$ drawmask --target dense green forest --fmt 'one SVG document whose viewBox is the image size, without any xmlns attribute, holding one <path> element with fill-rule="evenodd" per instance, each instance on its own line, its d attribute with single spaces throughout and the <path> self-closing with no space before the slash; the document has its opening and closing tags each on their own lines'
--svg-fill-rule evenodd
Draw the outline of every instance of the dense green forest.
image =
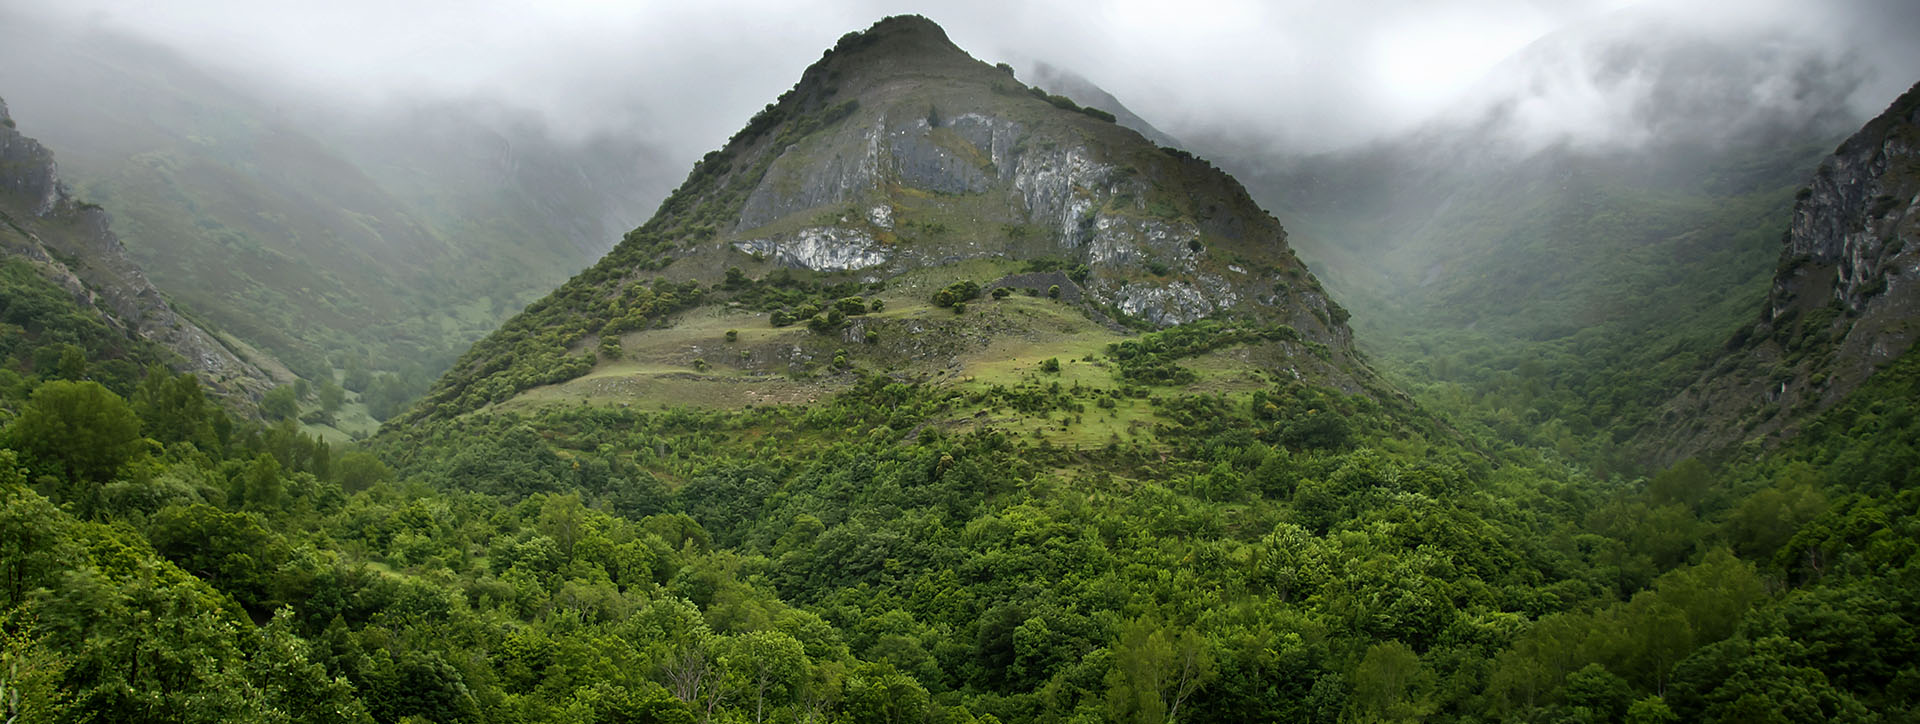
<svg viewBox="0 0 1920 724">
<path fill-rule="evenodd" d="M 1593 478 L 1550 451 L 1519 448 L 1435 424 L 1418 409 L 1275 377 L 1249 394 L 1190 393 L 1177 384 L 1125 385 L 1155 410 L 1151 434 L 1078 449 L 963 423 L 973 409 L 1013 408 L 1066 425 L 1102 414 L 1113 392 L 1047 383 L 1045 370 L 1021 386 L 988 388 L 911 383 L 857 368 L 849 390 L 815 405 L 654 412 L 579 405 L 529 413 L 483 412 L 391 431 L 365 450 L 333 449 L 293 426 L 253 424 L 203 397 L 193 379 L 160 370 L 37 277 L 10 266 L 4 278 L 6 452 L 0 453 L 0 609 L 4 609 L 4 706 L 22 721 L 1322 721 L 1369 720 L 1694 721 L 1904 720 L 1920 696 L 1912 621 L 1920 596 L 1914 557 L 1920 356 L 1909 354 L 1783 449 L 1717 467 L 1690 461 L 1646 478 Z M 1155 364 L 1179 366 L 1192 332 L 1089 360 L 1123 379 L 1141 349 L 1168 350 Z M 1226 348 L 1253 338 L 1232 325 L 1209 325 Z"/>
</svg>

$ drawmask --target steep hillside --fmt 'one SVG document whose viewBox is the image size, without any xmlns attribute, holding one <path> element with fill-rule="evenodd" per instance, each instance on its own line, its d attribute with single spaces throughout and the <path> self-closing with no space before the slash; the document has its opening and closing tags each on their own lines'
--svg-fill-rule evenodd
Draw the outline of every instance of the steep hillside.
<svg viewBox="0 0 1920 724">
<path fill-rule="evenodd" d="M 0 224 L 0 246 L 9 258 L 23 260 L 44 278 L 64 289 L 83 310 L 95 310 L 105 324 L 123 334 L 148 340 L 173 353 L 164 360 L 177 370 L 194 372 L 204 383 L 224 394 L 253 400 L 276 383 L 268 371 L 279 367 L 272 359 L 255 354 L 243 357 L 232 344 L 176 311 L 130 258 L 111 227 L 110 217 L 101 207 L 75 199 L 59 177 L 52 153 L 33 139 L 22 134 L 0 100 Z M 19 299 L 8 299 L 15 325 L 35 326 L 35 320 L 20 316 L 50 314 L 48 310 L 33 311 Z M 86 345 L 98 360 L 125 355 L 100 348 L 101 340 Z M 73 343 L 80 339 L 46 340 Z M 147 355 L 136 355 L 130 359 L 143 360 Z"/>
<path fill-rule="evenodd" d="M 1833 152 L 1798 195 L 1779 253 L 1779 262 L 1757 323 L 1740 330 L 1726 345 L 1727 355 L 1662 410 L 1661 424 L 1640 443 L 1668 459 L 1791 435 L 1806 419 L 1837 404 L 1876 371 L 1908 353 L 1920 335 L 1920 292 L 1914 285 L 1920 270 L 1920 119 L 1920 86 L 1915 86 Z"/>
<path fill-rule="evenodd" d="M 1280 366 L 1355 392 L 1371 374 L 1354 358 L 1344 316 L 1286 245 L 1286 231 L 1229 176 L 1184 152 L 1155 146 L 1103 113 L 1026 87 L 1002 70 L 970 58 L 926 19 L 900 16 L 847 36 L 723 147 L 707 156 L 654 216 L 598 263 L 475 347 L 415 410 L 421 416 L 453 415 L 507 400 L 528 389 L 588 376 L 810 375 L 832 358 L 835 370 L 855 361 L 911 375 L 971 375 L 968 362 L 1008 339 L 1058 340 L 1073 336 L 1038 322 L 1023 300 L 967 302 L 996 287 L 1054 298 L 1079 310 L 1066 324 L 1117 343 L 1124 324 L 1156 329 L 1216 316 L 1272 331 Z M 1086 351 L 1037 345 L 1041 357 Z M 615 364 L 637 355 L 640 369 Z M 643 331 L 675 326 L 671 335 Z"/>
</svg>

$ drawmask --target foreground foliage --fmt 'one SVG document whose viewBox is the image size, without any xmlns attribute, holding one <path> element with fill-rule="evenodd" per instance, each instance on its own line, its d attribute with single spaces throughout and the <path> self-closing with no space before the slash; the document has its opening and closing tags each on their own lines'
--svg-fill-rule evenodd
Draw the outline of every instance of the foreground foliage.
<svg viewBox="0 0 1920 724">
<path fill-rule="evenodd" d="M 1599 721 L 1876 719 L 1912 709 L 1916 695 L 1915 447 L 1920 358 L 1910 355 L 1789 448 L 1722 470 L 1690 461 L 1645 481 L 1594 480 L 1539 452 L 1482 453 L 1479 442 L 1411 420 L 1416 412 L 1281 379 L 1247 395 L 1200 395 L 1153 387 L 1154 434 L 1096 449 L 1065 449 L 971 422 L 973 409 L 1014 403 L 1003 390 L 921 386 L 874 375 L 826 404 L 701 412 L 562 407 L 535 415 L 480 413 L 389 433 L 370 451 L 335 451 L 291 427 L 236 422 L 203 399 L 191 379 L 154 371 L 124 398 L 95 383 L 27 377 L 15 388 L 0 466 L 0 597 L 11 691 L 33 721 L 1166 721 L 1496 719 Z M 1150 356 L 1173 369 L 1185 351 L 1230 346 L 1249 332 L 1228 324 L 1146 339 L 1115 359 Z M 81 422 L 116 441 L 70 449 L 55 430 Z M 1067 393 L 1026 405 L 1042 416 L 1075 404 Z"/>
</svg>

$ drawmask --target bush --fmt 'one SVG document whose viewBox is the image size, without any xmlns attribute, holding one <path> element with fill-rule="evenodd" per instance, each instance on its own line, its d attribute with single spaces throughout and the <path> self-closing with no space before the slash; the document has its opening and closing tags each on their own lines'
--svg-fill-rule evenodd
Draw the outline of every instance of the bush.
<svg viewBox="0 0 1920 724">
<path fill-rule="evenodd" d="M 993 299 L 998 300 L 1008 297 L 1011 293 L 1011 288 L 1007 287 L 997 287 L 992 290 L 991 295 Z"/>
<path fill-rule="evenodd" d="M 738 330 L 730 329 L 725 332 L 724 337 L 727 342 L 736 342 L 738 339 Z"/>
<path fill-rule="evenodd" d="M 948 307 L 978 298 L 980 294 L 980 286 L 974 281 L 961 281 L 949 285 L 933 296 L 932 303 L 940 307 Z"/>
<path fill-rule="evenodd" d="M 1061 289 L 1059 285 L 1051 285 L 1047 291 L 1047 296 L 1051 299 L 1059 299 L 1061 294 Z"/>
<path fill-rule="evenodd" d="M 1049 358 L 1041 362 L 1040 367 L 1041 371 L 1048 373 L 1059 373 L 1061 369 L 1060 361 L 1056 358 Z"/>
</svg>

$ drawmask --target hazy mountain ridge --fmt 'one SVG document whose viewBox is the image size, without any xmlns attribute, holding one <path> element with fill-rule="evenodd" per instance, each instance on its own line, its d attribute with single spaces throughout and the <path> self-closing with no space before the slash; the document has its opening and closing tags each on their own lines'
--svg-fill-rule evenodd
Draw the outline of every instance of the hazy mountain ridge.
<svg viewBox="0 0 1920 724">
<path fill-rule="evenodd" d="M 8 92 L 16 110 L 50 129 L 46 142 L 60 151 L 67 176 L 86 196 L 115 209 L 116 228 L 157 286 L 204 318 L 278 358 L 309 380 L 330 377 L 341 364 L 413 378 L 388 387 L 418 390 L 465 346 L 539 294 L 601 255 L 664 189 L 651 170 L 653 152 L 642 140 L 560 140 L 535 118 L 488 102 L 416 100 L 386 113 L 329 107 L 314 99 L 280 97 L 195 66 L 176 52 L 98 29 L 61 27 L 8 13 L 0 50 L 0 91 Z"/>
<path fill-rule="evenodd" d="M 129 335 L 150 341 L 178 356 L 169 362 L 177 371 L 192 372 L 216 392 L 252 402 L 277 383 L 269 368 L 285 373 L 271 358 L 241 357 L 213 332 L 177 312 L 129 255 L 112 229 L 110 215 L 99 206 L 76 199 L 59 176 L 52 152 L 19 130 L 0 99 L 0 219 L 6 223 L 4 249 L 28 260 L 49 280 L 66 289 L 80 306 L 98 310 L 110 325 Z"/>
</svg>

